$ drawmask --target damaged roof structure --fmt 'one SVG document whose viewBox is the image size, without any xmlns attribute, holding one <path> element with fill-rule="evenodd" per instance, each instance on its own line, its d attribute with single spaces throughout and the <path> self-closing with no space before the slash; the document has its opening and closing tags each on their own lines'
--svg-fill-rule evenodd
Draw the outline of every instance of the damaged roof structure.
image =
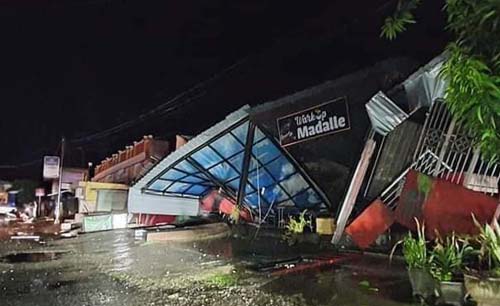
<svg viewBox="0 0 500 306">
<path fill-rule="evenodd" d="M 445 234 L 454 232 L 461 234 L 474 234 L 476 227 L 471 217 L 471 213 L 482 223 L 489 223 L 497 207 L 498 187 L 500 180 L 500 165 L 493 160 L 486 160 L 475 145 L 470 132 L 463 124 L 453 116 L 444 101 L 447 83 L 439 74 L 446 55 L 440 55 L 414 73 L 400 85 L 395 87 L 387 96 L 381 92 L 377 93 L 366 106 L 372 125 L 372 133 L 366 143 L 374 142 L 376 147 L 372 156 L 368 158 L 368 165 L 365 172 L 355 173 L 350 185 L 360 188 L 351 188 L 347 194 L 338 217 L 336 231 L 331 242 L 340 243 L 343 237 L 350 237 L 360 248 L 366 248 L 393 224 L 398 223 L 410 229 L 415 229 L 415 218 L 426 224 L 426 235 L 433 237 L 436 233 Z M 404 111 L 397 107 L 394 101 L 407 101 L 408 110 Z M 353 197 L 358 200 L 349 202 Z"/>
<path fill-rule="evenodd" d="M 332 214 L 338 213 L 354 173 L 365 142 L 370 133 L 371 125 L 364 105 L 380 90 L 388 90 L 404 80 L 415 68 L 415 62 L 400 58 L 381 62 L 371 67 L 273 101 L 253 107 L 246 106 L 230 114 L 222 121 L 192 139 L 185 145 L 162 160 L 131 187 L 129 194 L 129 208 L 132 213 L 196 214 L 198 200 L 213 190 L 218 190 L 235 203 L 254 209 L 258 207 L 281 208 L 294 212 L 303 210 L 328 211 Z M 408 104 L 393 104 L 394 109 L 408 109 Z M 289 141 L 285 138 L 287 132 L 295 140 Z"/>
<path fill-rule="evenodd" d="M 229 115 L 226 119 L 194 138 L 185 145 L 160 162 L 156 167 L 135 184 L 132 188 L 136 188 L 140 186 L 141 192 L 152 195 L 198 199 L 215 189 L 220 189 L 228 196 L 236 200 L 240 197 L 239 201 L 255 209 L 261 200 L 263 206 L 281 206 L 296 207 L 300 209 L 319 207 L 325 207 L 326 202 L 324 198 L 300 169 L 293 164 L 275 142 L 263 133 L 261 129 L 250 122 L 248 112 L 250 107 L 246 106 Z M 139 210 L 143 207 L 135 207 L 131 204 L 131 211 Z"/>
<path fill-rule="evenodd" d="M 499 191 L 491 186 L 498 184 L 500 166 L 483 161 L 465 130 L 453 118 L 442 102 L 447 84 L 438 75 L 445 56 L 441 55 L 416 71 L 414 63 L 406 59 L 395 59 L 381 62 L 371 67 L 273 101 L 252 107 L 245 106 L 227 116 L 224 120 L 193 138 L 185 145 L 163 159 L 130 188 L 129 207 L 131 213 L 182 215 L 199 215 L 201 200 L 216 192 L 234 204 L 256 213 L 264 210 L 275 215 L 296 214 L 306 209 L 317 214 L 326 213 L 336 219 L 336 229 L 332 242 L 340 242 L 345 230 L 369 243 L 395 221 L 393 212 L 408 204 L 401 198 L 407 177 L 417 172 L 467 188 L 493 194 Z M 365 224 L 360 232 L 353 231 L 358 219 L 374 208 L 387 214 L 368 236 Z M 405 215 L 399 222 L 410 227 L 413 216 Z M 380 220 L 370 215 L 370 222 Z"/>
</svg>

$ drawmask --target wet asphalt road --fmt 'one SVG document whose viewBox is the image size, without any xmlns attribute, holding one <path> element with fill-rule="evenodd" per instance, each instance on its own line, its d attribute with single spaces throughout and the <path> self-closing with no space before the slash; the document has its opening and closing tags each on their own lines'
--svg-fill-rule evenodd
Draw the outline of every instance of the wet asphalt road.
<svg viewBox="0 0 500 306">
<path fill-rule="evenodd" d="M 119 306 L 140 305 L 341 305 L 349 306 L 378 305 L 396 306 L 409 305 L 411 301 L 409 283 L 402 267 L 388 266 L 386 259 L 375 259 L 359 258 L 348 262 L 341 267 L 331 267 L 325 270 L 275 276 L 265 273 L 250 272 L 241 267 L 247 264 L 293 255 L 294 250 L 286 247 L 279 241 L 271 243 L 266 239 L 252 242 L 233 239 L 183 244 L 155 244 L 134 240 L 133 231 L 114 231 L 82 235 L 75 239 L 49 241 L 45 244 L 0 242 L 0 306 L 29 305 L 51 306 L 66 305 L 70 306 L 113 305 Z M 27 258 L 6 255 L 32 252 L 50 254 L 31 257 L 38 262 L 26 262 Z"/>
</svg>

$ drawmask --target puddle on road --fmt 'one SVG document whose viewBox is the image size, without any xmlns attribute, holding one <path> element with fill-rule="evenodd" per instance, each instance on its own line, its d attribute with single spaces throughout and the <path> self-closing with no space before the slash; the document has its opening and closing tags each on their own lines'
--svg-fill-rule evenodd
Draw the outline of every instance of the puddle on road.
<svg viewBox="0 0 500 306">
<path fill-rule="evenodd" d="M 350 256 L 352 268 L 341 268 L 328 265 L 312 269 L 301 270 L 295 268 L 304 265 L 309 266 L 322 259 L 318 250 L 305 252 L 289 246 L 281 240 L 264 237 L 252 240 L 236 239 L 224 239 L 181 244 L 151 244 L 135 241 L 134 235 L 126 231 L 84 235 L 72 240 L 61 240 L 51 243 L 52 251 L 8 249 L 0 257 L 0 262 L 11 264 L 20 263 L 14 267 L 7 264 L 0 272 L 0 295 L 4 295 L 8 306 L 100 305 L 121 306 L 149 305 L 153 302 L 163 305 L 220 305 L 220 296 L 226 296 L 224 300 L 239 299 L 246 301 L 257 299 L 254 305 L 300 305 L 315 306 L 324 305 L 361 306 L 366 305 L 407 306 L 411 299 L 411 289 L 404 270 L 396 267 L 388 269 L 386 260 L 370 260 L 363 257 Z M 211 284 L 193 282 L 192 287 L 186 285 L 190 278 L 199 279 L 199 273 L 219 273 L 207 278 Z M 176 299 L 170 297 L 170 288 L 183 288 Z M 239 267 L 230 273 L 222 269 L 234 266 Z M 225 288 L 214 290 L 212 282 L 220 286 Z M 386 273 L 392 270 L 402 271 L 398 274 Z M 238 286 L 230 285 L 236 277 Z"/>
<path fill-rule="evenodd" d="M 370 305 L 398 306 L 407 305 L 412 301 L 410 284 L 405 280 L 399 279 L 393 279 L 389 277 L 382 277 L 375 275 L 357 275 L 351 271 L 340 268 L 336 268 L 321 272 L 314 272 L 295 274 L 283 276 L 273 280 L 261 288 L 264 290 L 282 295 L 291 296 L 300 294 L 304 299 L 308 305 L 342 305 L 347 306 Z M 370 286 L 363 286 L 366 282 Z"/>
<path fill-rule="evenodd" d="M 6 263 L 27 263 L 34 262 L 32 263 L 40 262 L 56 260 L 60 258 L 64 252 L 21 252 L 17 253 L 9 254 L 5 256 L 1 257 L 0 261 Z"/>
</svg>

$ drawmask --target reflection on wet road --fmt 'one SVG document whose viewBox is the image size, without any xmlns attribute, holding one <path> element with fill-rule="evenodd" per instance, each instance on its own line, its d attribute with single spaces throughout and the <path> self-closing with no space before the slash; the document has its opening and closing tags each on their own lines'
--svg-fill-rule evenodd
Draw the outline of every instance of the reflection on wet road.
<svg viewBox="0 0 500 306">
<path fill-rule="evenodd" d="M 50 241 L 43 245 L 39 244 L 0 242 L 0 305 L 37 305 L 46 306 L 69 305 L 73 306 L 108 305 L 126 306 L 131 305 L 357 305 L 407 305 L 410 300 L 408 282 L 402 268 L 391 269 L 392 273 L 387 273 L 386 261 L 368 262 L 364 259 L 353 261 L 349 267 L 331 267 L 326 270 L 276 276 L 271 276 L 267 273 L 255 273 L 242 269 L 242 265 L 269 260 L 279 254 L 293 255 L 294 250 L 289 250 L 279 241 L 272 242 L 265 239 L 255 242 L 232 239 L 184 244 L 155 244 L 134 240 L 133 231 L 116 231 L 82 235 L 75 239 Z M 360 282 L 369 286 L 359 286 Z"/>
</svg>

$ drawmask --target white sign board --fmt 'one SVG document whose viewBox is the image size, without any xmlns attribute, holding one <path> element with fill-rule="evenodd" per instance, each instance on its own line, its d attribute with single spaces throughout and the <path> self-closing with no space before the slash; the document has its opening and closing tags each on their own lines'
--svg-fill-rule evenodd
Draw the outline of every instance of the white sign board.
<svg viewBox="0 0 500 306">
<path fill-rule="evenodd" d="M 60 164 L 60 158 L 57 156 L 45 156 L 44 158 L 43 175 L 44 179 L 54 179 L 59 178 Z"/>
<path fill-rule="evenodd" d="M 44 197 L 45 195 L 45 189 L 43 188 L 36 188 L 35 191 L 35 196 L 38 197 Z"/>
<path fill-rule="evenodd" d="M 81 187 L 77 187 L 75 190 L 75 197 L 79 199 L 83 199 L 82 200 L 84 199 L 83 188 Z"/>
</svg>

